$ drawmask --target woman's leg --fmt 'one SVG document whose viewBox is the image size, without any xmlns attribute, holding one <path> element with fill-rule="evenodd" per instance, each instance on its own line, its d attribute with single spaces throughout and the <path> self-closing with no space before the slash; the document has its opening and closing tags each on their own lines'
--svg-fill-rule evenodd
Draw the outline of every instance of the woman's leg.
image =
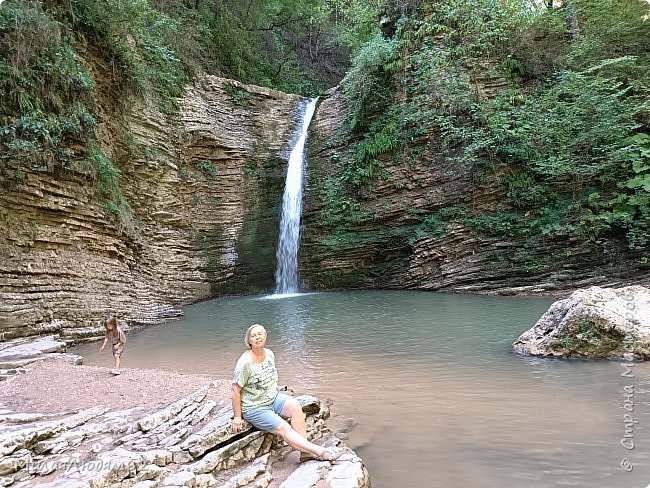
<svg viewBox="0 0 650 488">
<path fill-rule="evenodd" d="M 280 415 L 284 418 L 291 418 L 291 426 L 298 434 L 307 439 L 305 415 L 299 402 L 294 397 L 288 397 L 285 402 Z"/>
<path fill-rule="evenodd" d="M 273 433 L 282 437 L 288 445 L 304 453 L 310 454 L 319 460 L 334 462 L 340 458 L 345 451 L 345 449 L 338 447 L 325 448 L 312 443 L 302 436 L 289 425 L 286 421 L 282 421 L 282 423 L 271 433 Z"/>
<path fill-rule="evenodd" d="M 340 448 L 325 448 L 306 440 L 305 416 L 298 401 L 291 397 L 279 398 L 282 403 L 278 403 L 276 411 L 268 407 L 251 410 L 243 413 L 243 418 L 260 430 L 273 433 L 282 437 L 287 444 L 295 449 L 319 459 L 333 461 L 339 458 L 344 451 Z M 278 411 L 282 416 L 291 417 L 292 421 L 292 426 L 279 415 Z M 298 424 L 299 431 L 294 428 L 294 424 Z"/>
<path fill-rule="evenodd" d="M 327 449 L 310 442 L 301 434 L 295 430 L 284 420 L 273 432 L 273 433 L 282 437 L 288 445 L 300 451 L 311 454 L 316 457 L 322 457 Z"/>
</svg>

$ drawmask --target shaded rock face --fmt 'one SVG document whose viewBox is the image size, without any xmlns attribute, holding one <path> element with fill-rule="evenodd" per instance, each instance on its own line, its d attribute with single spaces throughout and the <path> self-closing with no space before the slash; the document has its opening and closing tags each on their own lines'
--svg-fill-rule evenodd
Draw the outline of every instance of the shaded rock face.
<svg viewBox="0 0 650 488">
<path fill-rule="evenodd" d="M 342 173 L 342 166 L 339 162 L 349 141 L 335 135 L 342 125 L 346 108 L 339 91 L 333 90 L 322 99 L 312 124 L 308 161 L 308 180 L 303 219 L 304 231 L 301 252 L 301 274 L 307 287 L 315 289 L 338 288 L 382 288 L 511 294 L 554 293 L 579 287 L 617 283 L 650 284 L 650 264 L 645 251 L 632 252 L 625 249 L 625 244 L 590 242 L 565 236 L 530 236 L 525 239 L 499 236 L 487 229 L 480 231 L 463 223 L 463 217 L 476 217 L 517 210 L 509 206 L 505 186 L 500 180 L 511 171 L 506 165 L 498 166 L 493 171 L 478 174 L 440 156 L 437 151 L 437 134 L 428 134 L 414 143 L 415 155 L 382 155 L 382 170 L 389 178 L 376 178 L 352 194 L 349 201 L 339 201 L 345 208 L 343 215 L 357 214 L 358 221 L 328 223 L 323 217 L 332 205 L 331 188 L 326 188 L 328 177 Z M 485 97 L 501 87 L 499 80 L 481 79 L 482 92 Z"/>
<path fill-rule="evenodd" d="M 618 289 L 593 287 L 576 291 L 566 299 L 555 302 L 533 327 L 521 335 L 513 344 L 513 348 L 516 352 L 541 356 L 622 359 L 650 359 L 650 289 L 639 286 L 631 286 Z"/>
<path fill-rule="evenodd" d="M 120 223 L 101 207 L 88 174 L 72 170 L 55 174 L 24 167 L 25 179 L 22 185 L 9 187 L 0 193 L 0 340 L 44 333 L 55 333 L 67 328 L 96 326 L 101 318 L 111 312 L 130 324 L 153 324 L 178 313 L 176 305 L 191 303 L 225 292 L 262 291 L 272 289 L 277 232 L 286 161 L 284 157 L 296 123 L 299 97 L 214 77 L 202 77 L 186 90 L 178 115 L 166 117 L 153 106 L 114 98 L 111 88 L 100 83 L 102 122 L 98 137 L 103 150 L 121 172 L 120 186 L 133 211 L 133 223 Z"/>
</svg>

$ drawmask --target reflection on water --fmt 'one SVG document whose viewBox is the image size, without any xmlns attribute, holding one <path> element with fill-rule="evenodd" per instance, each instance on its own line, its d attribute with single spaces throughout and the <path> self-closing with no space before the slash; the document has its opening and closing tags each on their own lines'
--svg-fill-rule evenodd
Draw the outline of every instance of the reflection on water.
<svg viewBox="0 0 650 488">
<path fill-rule="evenodd" d="M 130 333 L 123 361 L 124 367 L 157 368 L 209 374 L 229 379 L 235 362 L 243 350 L 243 334 L 250 323 L 262 323 L 269 331 L 269 346 L 275 352 L 282 385 L 334 401 L 333 413 L 351 417 L 358 423 L 348 442 L 368 464 L 374 488 L 447 487 L 588 487 L 645 488 L 650 482 L 650 414 L 648 391 L 650 368 L 645 363 L 632 366 L 634 378 L 620 376 L 626 370 L 617 362 L 566 361 L 524 357 L 512 354 L 510 345 L 518 335 L 533 324 L 552 302 L 547 299 L 445 295 L 420 292 L 368 292 L 311 293 L 281 299 L 233 298 L 215 300 L 187 307 L 184 320 Z M 85 364 L 110 366 L 111 357 L 97 352 L 98 344 L 85 344 L 72 351 L 86 357 Z M 620 443 L 627 430 L 623 419 L 626 412 L 638 420 L 627 433 L 634 436 L 635 448 L 627 451 Z M 633 411 L 625 410 L 624 387 L 634 387 Z M 621 469 L 622 458 L 629 458 L 634 468 L 629 474 Z"/>
</svg>

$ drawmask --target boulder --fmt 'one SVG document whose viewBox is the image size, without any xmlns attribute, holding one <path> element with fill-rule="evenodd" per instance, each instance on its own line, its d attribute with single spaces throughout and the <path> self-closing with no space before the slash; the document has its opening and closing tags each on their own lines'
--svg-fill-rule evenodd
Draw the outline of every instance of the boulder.
<svg viewBox="0 0 650 488">
<path fill-rule="evenodd" d="M 556 301 L 532 328 L 522 334 L 513 344 L 514 352 L 540 356 L 640 360 L 650 359 L 650 289 L 640 286 L 628 286 L 621 289 L 594 287 L 577 290 L 565 299 Z"/>
</svg>

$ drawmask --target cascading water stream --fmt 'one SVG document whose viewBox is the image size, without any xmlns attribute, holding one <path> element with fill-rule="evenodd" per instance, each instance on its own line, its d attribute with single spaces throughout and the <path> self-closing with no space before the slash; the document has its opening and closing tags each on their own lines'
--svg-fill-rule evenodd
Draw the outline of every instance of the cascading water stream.
<svg viewBox="0 0 650 488">
<path fill-rule="evenodd" d="M 308 128 L 316 106 L 317 97 L 308 101 L 305 107 L 299 136 L 290 154 L 283 198 L 279 238 L 276 254 L 277 266 L 275 276 L 276 286 L 275 295 L 293 294 L 299 292 L 298 261 L 298 253 L 300 234 L 300 221 L 302 210 L 303 187 L 305 172 L 305 157 L 304 152 Z"/>
</svg>

